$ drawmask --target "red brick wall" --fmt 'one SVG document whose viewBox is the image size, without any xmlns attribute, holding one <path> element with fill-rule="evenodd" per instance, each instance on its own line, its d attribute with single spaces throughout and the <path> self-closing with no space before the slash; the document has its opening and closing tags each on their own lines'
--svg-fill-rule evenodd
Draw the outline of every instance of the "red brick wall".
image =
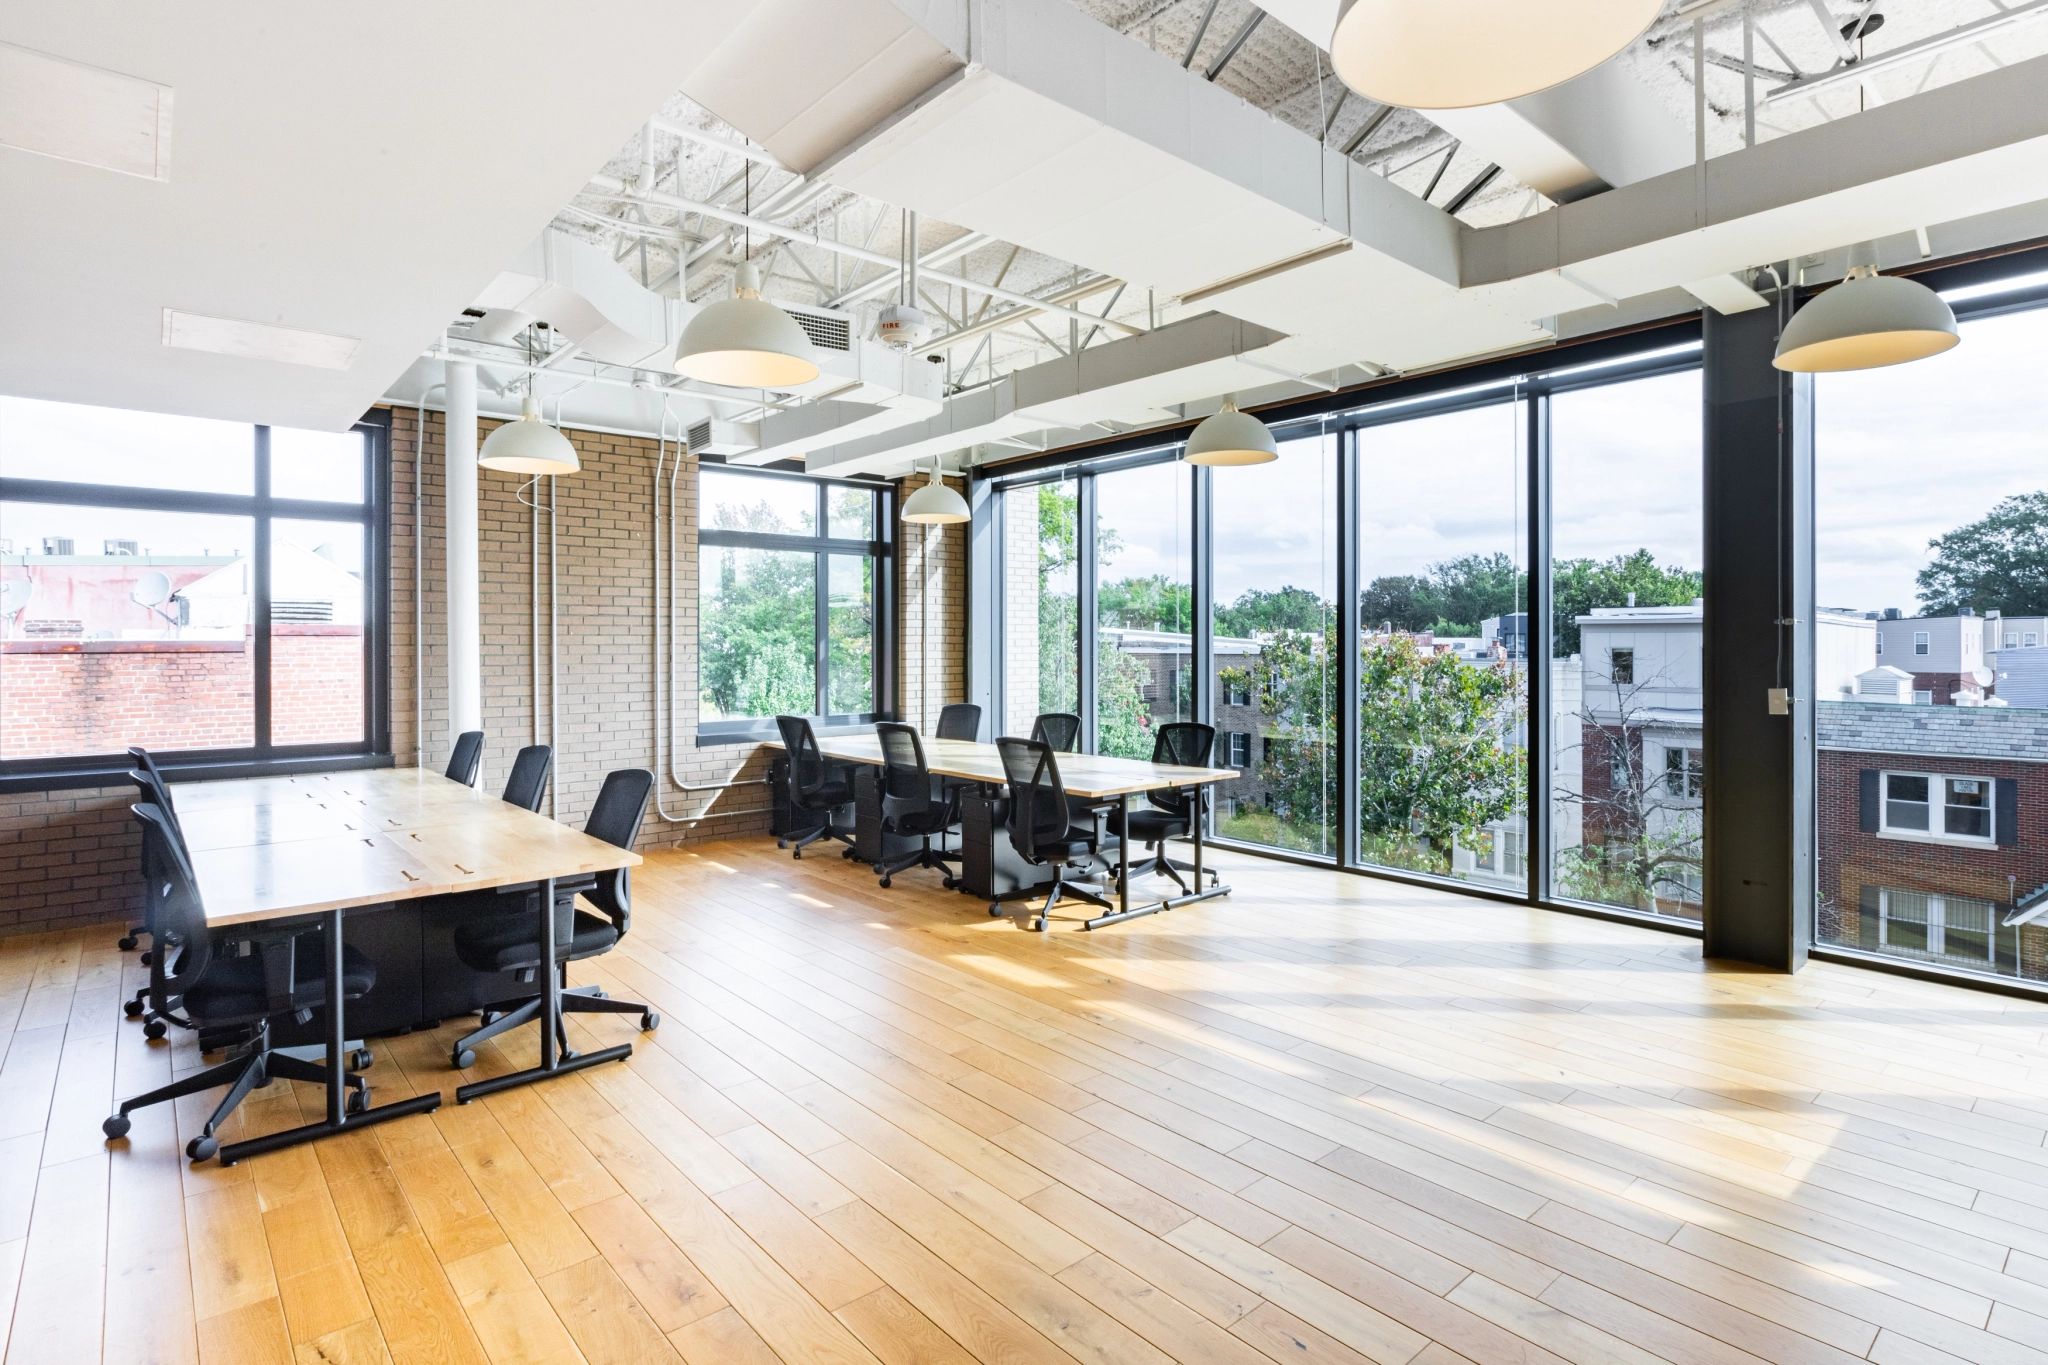
<svg viewBox="0 0 2048 1365">
<path fill-rule="evenodd" d="M 1975 759 L 1936 759 L 1924 754 L 1885 754 L 1821 750 L 1817 762 L 1819 883 L 1818 937 L 1853 947 L 1861 940 L 1860 892 L 1864 885 L 1971 897 L 2009 908 L 2015 895 L 2022 896 L 2048 882 L 2048 846 L 2039 833 L 2048 830 L 2048 765 Z M 1937 771 L 2018 782 L 2018 844 L 2014 846 L 1966 846 L 1881 837 L 1860 830 L 1860 772 L 1866 770 Z M 2048 928 L 2029 924 L 2021 936 L 2022 975 L 2048 978 Z"/>
</svg>

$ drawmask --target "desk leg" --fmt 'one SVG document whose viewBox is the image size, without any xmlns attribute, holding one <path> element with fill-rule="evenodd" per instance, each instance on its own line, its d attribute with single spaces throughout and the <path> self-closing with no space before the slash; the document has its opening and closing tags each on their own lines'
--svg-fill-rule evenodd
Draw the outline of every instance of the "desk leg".
<svg viewBox="0 0 2048 1365">
<path fill-rule="evenodd" d="M 347 1113 L 346 1030 L 343 970 L 344 961 L 343 942 L 344 912 L 337 909 L 326 914 L 324 928 L 325 961 L 323 965 L 327 1022 L 326 1059 L 326 1118 L 319 1122 L 221 1147 L 217 1156 L 224 1167 L 243 1158 L 304 1143 L 341 1132 L 436 1109 L 442 1100 L 438 1091 L 352 1114 Z"/>
<path fill-rule="evenodd" d="M 540 989 L 541 1066 L 457 1087 L 456 1101 L 463 1105 L 482 1096 L 630 1056 L 634 1047 L 629 1043 L 585 1053 L 562 1055 L 557 1041 L 562 1015 L 560 1006 L 561 968 L 556 956 L 554 919 L 555 881 L 551 878 L 542 882 L 539 928 L 540 964 L 538 968 Z"/>
<path fill-rule="evenodd" d="M 1194 847 L 1194 890 L 1190 894 L 1164 899 L 1135 909 L 1131 909 L 1128 882 L 1128 839 L 1120 850 L 1119 867 L 1121 892 L 1117 911 L 1085 921 L 1082 928 L 1089 930 L 1228 895 L 1232 889 L 1226 883 L 1206 891 L 1202 890 L 1203 859 L 1202 823 L 1198 789 L 1196 818 L 1190 822 Z M 1125 796 L 1122 800 L 1126 831 L 1128 828 L 1129 798 Z"/>
</svg>

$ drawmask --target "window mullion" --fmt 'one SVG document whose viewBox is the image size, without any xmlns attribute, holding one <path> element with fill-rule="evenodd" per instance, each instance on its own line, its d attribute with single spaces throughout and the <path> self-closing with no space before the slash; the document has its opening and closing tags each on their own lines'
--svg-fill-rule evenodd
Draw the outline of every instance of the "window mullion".
<svg viewBox="0 0 2048 1365">
<path fill-rule="evenodd" d="M 267 756 L 272 750 L 272 658 L 271 639 L 272 541 L 270 427 L 261 424 L 253 429 L 256 507 L 253 523 L 251 602 L 252 612 L 251 632 L 254 748 L 259 755 Z"/>
</svg>

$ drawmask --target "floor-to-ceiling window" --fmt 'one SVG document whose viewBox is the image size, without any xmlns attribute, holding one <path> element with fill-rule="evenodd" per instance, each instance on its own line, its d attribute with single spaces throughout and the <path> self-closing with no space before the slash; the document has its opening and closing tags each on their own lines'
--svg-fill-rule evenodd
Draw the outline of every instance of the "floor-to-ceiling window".
<svg viewBox="0 0 2048 1365">
<path fill-rule="evenodd" d="M 1815 388 L 1816 742 L 1817 940 L 1823 944 L 1967 972 L 2048 980 L 2048 746 L 2048 388 L 2048 307 L 1969 317 L 1969 308 L 1999 305 L 1997 294 L 1960 298 L 1962 345 L 1942 355 L 1895 368 L 1818 376 Z"/>
<path fill-rule="evenodd" d="M 1469 405 L 1402 418 L 1397 409 L 1355 433 L 1360 514 L 1355 549 L 1360 596 L 1357 857 L 1362 863 L 1519 889 L 1526 884 L 1526 711 L 1527 495 L 1523 406 L 1510 386 Z"/>
<path fill-rule="evenodd" d="M 1552 567 L 1548 689 L 1551 747 L 1546 769 L 1550 804 L 1553 894 L 1561 898 L 1696 920 L 1701 917 L 1703 755 L 1701 389 L 1698 369 L 1565 389 L 1548 395 Z"/>
<path fill-rule="evenodd" d="M 1078 715 L 1078 587 L 1079 581 L 1078 482 L 1071 478 L 1019 485 L 1001 495 L 999 522 L 1001 581 L 1001 679 L 996 698 L 1001 719 L 994 733 L 1021 736 L 1030 734 L 1036 716 L 1047 713 Z"/>
<path fill-rule="evenodd" d="M 1214 830 L 1225 837 L 1317 856 L 1334 855 L 1337 828 L 1338 732 L 1335 691 L 1337 476 L 1338 437 L 1318 422 L 1299 432 L 1282 431 L 1276 464 L 1215 468 L 1212 476 L 1213 622 L 1210 640 L 1211 698 L 1217 737 L 1214 762 L 1240 770 L 1241 777 L 1217 787 Z"/>
<path fill-rule="evenodd" d="M 1191 466 L 1169 459 L 1100 474 L 1094 478 L 1096 753 L 1133 758 L 1151 759 L 1159 724 L 1192 718 Z"/>
</svg>

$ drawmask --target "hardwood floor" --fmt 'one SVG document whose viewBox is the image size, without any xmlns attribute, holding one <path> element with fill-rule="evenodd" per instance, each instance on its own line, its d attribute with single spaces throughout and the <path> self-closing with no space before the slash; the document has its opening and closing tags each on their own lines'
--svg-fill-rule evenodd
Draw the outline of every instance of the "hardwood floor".
<svg viewBox="0 0 2048 1365">
<path fill-rule="evenodd" d="M 633 933 L 617 952 L 575 973 L 662 1011 L 659 1033 L 637 1036 L 623 1017 L 576 1017 L 585 1045 L 637 1038 L 631 1061 L 222 1169 L 178 1154 L 204 1103 L 140 1111 L 128 1142 L 104 1145 L 97 1127 L 114 1099 L 201 1064 L 184 1037 L 151 1046 L 118 1009 L 142 971 L 108 931 L 0 941 L 0 1316 L 8 1365 L 109 1361 L 881 1365 L 1025 1364 L 1407 1365 L 1708 1362 L 2048 1365 L 2048 1007 L 1823 964 L 1795 978 L 1703 967 L 1694 940 L 1225 854 L 1234 897 L 1095 933 L 1028 934 L 914 871 L 881 892 L 868 872 L 821 849 L 797 863 L 762 839 L 655 856 L 638 877 Z M 454 1021 L 438 1033 L 375 1042 L 379 1099 L 532 1063 L 531 1029 L 460 1076 L 445 1065 Z M 243 1134 L 288 1127 L 318 1112 L 318 1093 L 281 1082 L 243 1107 Z"/>
</svg>

